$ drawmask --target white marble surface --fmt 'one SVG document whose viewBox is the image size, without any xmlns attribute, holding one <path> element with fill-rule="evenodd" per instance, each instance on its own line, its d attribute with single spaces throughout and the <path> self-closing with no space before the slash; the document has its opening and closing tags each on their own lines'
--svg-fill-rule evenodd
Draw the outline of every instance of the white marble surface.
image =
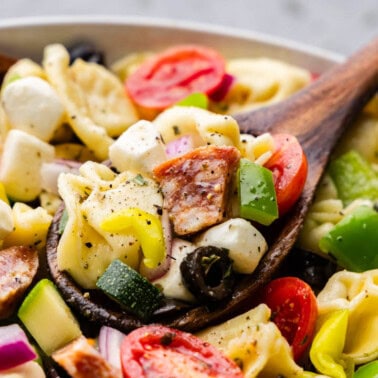
<svg viewBox="0 0 378 378">
<path fill-rule="evenodd" d="M 125 15 L 129 16 L 133 15 L 209 23 L 256 31 L 305 43 L 345 55 L 349 54 L 378 34 L 378 0 L 101 0 L 0 0 L 0 22 L 5 19 L 20 17 L 33 17 L 55 15 Z"/>
</svg>

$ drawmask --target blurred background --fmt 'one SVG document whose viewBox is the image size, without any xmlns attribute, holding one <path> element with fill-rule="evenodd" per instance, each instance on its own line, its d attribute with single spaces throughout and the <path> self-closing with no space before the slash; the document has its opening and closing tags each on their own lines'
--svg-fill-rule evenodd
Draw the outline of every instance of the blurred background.
<svg viewBox="0 0 378 378">
<path fill-rule="evenodd" d="M 277 36 L 315 46 L 345 55 L 349 54 L 378 34 L 378 0 L 242 0 L 67 0 L 0 0 L 0 22 L 6 19 L 18 17 L 32 17 L 54 15 L 116 15 L 154 17 L 213 24 L 228 27 L 251 30 L 266 34 Z"/>
</svg>

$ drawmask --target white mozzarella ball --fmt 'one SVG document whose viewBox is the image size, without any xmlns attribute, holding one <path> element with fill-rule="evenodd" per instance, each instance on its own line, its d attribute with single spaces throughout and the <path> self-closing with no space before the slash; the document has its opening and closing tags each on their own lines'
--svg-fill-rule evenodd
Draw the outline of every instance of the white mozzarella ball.
<svg viewBox="0 0 378 378">
<path fill-rule="evenodd" d="M 240 218 L 234 218 L 212 227 L 199 236 L 196 241 L 197 245 L 202 246 L 215 246 L 221 248 L 225 248 L 229 250 L 229 256 L 233 261 L 233 268 L 237 273 L 248 274 L 253 272 L 264 254 L 268 248 L 266 241 L 262 234 L 247 220 Z"/>
<path fill-rule="evenodd" d="M 19 129 L 35 136 L 44 141 L 49 141 L 52 137 L 56 129 L 60 125 L 64 115 L 64 108 L 56 92 L 48 82 L 38 77 L 26 77 L 14 81 L 7 85 L 2 94 L 2 103 L 7 117 L 12 128 Z"/>
<path fill-rule="evenodd" d="M 41 179 L 40 170 L 43 163 L 50 162 L 54 159 L 54 147 L 43 141 L 21 130 L 12 129 L 8 134 L 5 140 L 3 148 L 2 161 L 0 167 L 0 181 L 4 184 L 7 195 L 16 200 L 26 202 L 34 200 L 41 193 Z"/>
<path fill-rule="evenodd" d="M 154 167 L 163 162 L 167 159 L 165 148 L 160 135 L 155 126 L 151 122 L 142 120 L 129 127 L 111 146 L 109 149 L 109 156 L 114 166 L 120 171 L 130 170 L 148 174 L 150 175 Z"/>
</svg>

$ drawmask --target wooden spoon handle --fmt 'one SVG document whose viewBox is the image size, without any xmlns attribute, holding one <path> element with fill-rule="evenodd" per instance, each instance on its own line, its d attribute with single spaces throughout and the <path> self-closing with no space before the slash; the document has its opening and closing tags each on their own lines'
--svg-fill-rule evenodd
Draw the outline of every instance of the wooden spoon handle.
<svg viewBox="0 0 378 378">
<path fill-rule="evenodd" d="M 327 150 L 340 135 L 344 125 L 349 122 L 350 118 L 358 113 L 378 88 L 378 38 L 353 55 L 344 63 L 333 68 L 310 85 L 287 100 L 271 107 L 235 116 L 242 131 L 259 134 L 268 131 L 273 133 L 286 132 L 297 136 L 307 152 L 320 142 L 320 146 Z"/>
<path fill-rule="evenodd" d="M 16 59 L 12 57 L 0 54 L 0 84 L 4 76 L 8 70 L 16 61 Z"/>
</svg>

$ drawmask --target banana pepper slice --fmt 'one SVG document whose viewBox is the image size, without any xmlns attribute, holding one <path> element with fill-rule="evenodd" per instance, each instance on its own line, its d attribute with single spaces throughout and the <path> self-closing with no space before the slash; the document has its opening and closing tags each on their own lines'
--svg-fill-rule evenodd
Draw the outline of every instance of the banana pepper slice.
<svg viewBox="0 0 378 378">
<path fill-rule="evenodd" d="M 349 310 L 338 310 L 331 313 L 321 326 L 314 338 L 310 351 L 310 358 L 317 371 L 332 378 L 348 378 L 353 376 L 354 365 L 353 361 L 342 354 L 344 348 L 348 323 Z"/>
<path fill-rule="evenodd" d="M 100 226 L 104 231 L 111 232 L 120 232 L 130 230 L 135 233 L 136 237 L 140 243 L 144 257 L 143 263 L 149 268 L 155 268 L 163 261 L 166 255 L 162 224 L 159 218 L 155 215 L 144 211 L 138 208 L 127 208 L 114 213 L 110 216 L 103 220 Z"/>
</svg>

